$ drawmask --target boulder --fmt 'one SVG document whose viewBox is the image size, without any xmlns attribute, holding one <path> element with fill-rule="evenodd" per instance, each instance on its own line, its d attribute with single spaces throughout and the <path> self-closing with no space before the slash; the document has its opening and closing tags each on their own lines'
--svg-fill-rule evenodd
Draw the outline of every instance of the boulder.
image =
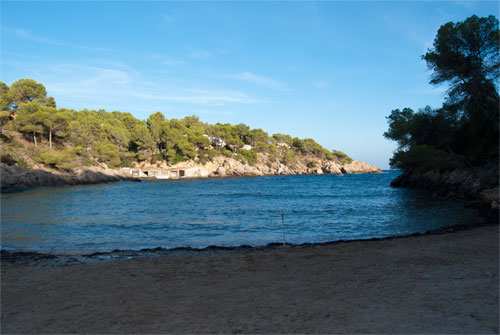
<svg viewBox="0 0 500 335">
<path fill-rule="evenodd" d="M 481 202 L 484 206 L 489 207 L 493 209 L 498 209 L 499 207 L 499 194 L 500 190 L 498 186 L 495 188 L 487 189 L 482 191 L 479 195 L 479 198 Z"/>
<path fill-rule="evenodd" d="M 225 167 L 221 166 L 215 171 L 215 173 L 216 175 L 221 176 L 226 176 L 227 170 Z"/>
<path fill-rule="evenodd" d="M 347 174 L 358 173 L 381 173 L 382 171 L 381 169 L 374 165 L 359 161 L 353 160 L 352 162 L 347 164 L 343 164 L 340 168 L 343 173 L 349 173 Z"/>
</svg>

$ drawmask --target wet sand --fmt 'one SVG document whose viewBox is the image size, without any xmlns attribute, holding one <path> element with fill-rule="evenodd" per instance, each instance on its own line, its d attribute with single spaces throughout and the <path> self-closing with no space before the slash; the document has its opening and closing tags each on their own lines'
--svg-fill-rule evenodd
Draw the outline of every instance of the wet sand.
<svg viewBox="0 0 500 335">
<path fill-rule="evenodd" d="M 203 252 L 196 254 L 125 259 L 64 266 L 50 266 L 41 262 L 26 265 L 2 263 L 1 282 L 1 333 L 308 333 L 499 333 L 499 225 L 491 225 L 452 233 L 375 241 L 363 241 L 303 247 L 282 247 L 271 250 L 256 250 L 233 253 L 217 253 Z"/>
</svg>

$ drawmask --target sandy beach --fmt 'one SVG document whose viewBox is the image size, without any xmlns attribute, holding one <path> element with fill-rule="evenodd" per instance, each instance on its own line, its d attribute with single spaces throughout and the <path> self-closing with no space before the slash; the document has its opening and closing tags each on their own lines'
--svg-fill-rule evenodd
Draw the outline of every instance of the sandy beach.
<svg viewBox="0 0 500 335">
<path fill-rule="evenodd" d="M 2 262 L 1 283 L 1 333 L 305 333 L 499 333 L 499 225 L 491 225 L 451 233 L 374 241 L 363 241 L 303 247 L 281 247 L 270 250 L 256 250 L 233 253 L 219 253 L 203 252 L 196 254 L 125 259 L 63 266 L 51 266 L 41 263 L 24 265 Z"/>
</svg>

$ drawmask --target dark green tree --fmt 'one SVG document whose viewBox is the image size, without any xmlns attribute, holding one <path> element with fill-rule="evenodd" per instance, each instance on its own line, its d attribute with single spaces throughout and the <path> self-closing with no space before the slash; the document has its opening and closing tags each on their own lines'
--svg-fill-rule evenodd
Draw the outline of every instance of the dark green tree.
<svg viewBox="0 0 500 335">
<path fill-rule="evenodd" d="M 161 112 L 157 112 L 149 116 L 147 120 L 147 125 L 153 139 L 156 144 L 157 149 L 160 153 L 164 150 L 166 145 L 164 141 L 164 132 L 166 127 L 165 124 L 165 116 Z"/>
<path fill-rule="evenodd" d="M 450 22 L 440 26 L 432 47 L 423 57 L 432 73 L 430 82 L 435 85 L 448 84 L 449 88 L 442 108 L 434 109 L 427 107 L 416 112 L 408 108 L 393 110 L 388 118 L 389 128 L 383 136 L 397 142 L 399 147 L 391 161 L 391 166 L 408 170 L 451 169 L 462 166 L 475 166 L 498 161 L 499 139 L 499 102 L 498 85 L 500 60 L 499 49 L 499 27 L 498 20 L 492 16 L 485 18 L 474 16 L 457 23 Z"/>
<path fill-rule="evenodd" d="M 12 103 L 12 99 L 10 95 L 9 94 L 9 88 L 4 82 L 0 82 L 0 109 L 1 111 L 5 111 L 9 110 Z"/>
<path fill-rule="evenodd" d="M 449 85 L 448 95 L 446 103 L 447 107 L 462 113 L 473 120 L 489 120 L 498 122 L 498 108 L 493 110 L 494 105 L 498 106 L 498 95 L 496 83 L 499 77 L 500 62 L 499 55 L 499 22 L 493 15 L 486 18 L 480 18 L 474 15 L 462 22 L 455 23 L 451 22 L 441 26 L 434 41 L 433 47 L 422 57 L 427 63 L 429 69 L 433 71 L 430 83 L 438 85 L 444 83 Z"/>
<path fill-rule="evenodd" d="M 443 112 L 447 113 L 449 121 L 456 122 L 457 130 L 461 136 L 461 151 L 471 159 L 474 164 L 490 159 L 498 155 L 499 119 L 499 105 L 498 83 L 500 67 L 499 41 L 500 37 L 498 20 L 493 16 L 480 18 L 474 15 L 461 22 L 454 23 L 450 22 L 440 27 L 432 47 L 423 57 L 432 72 L 431 83 L 437 85 L 445 83 L 449 85 L 448 95 L 443 106 Z"/>
<path fill-rule="evenodd" d="M 39 102 L 41 105 L 45 105 L 51 107 L 56 107 L 55 101 L 53 97 L 47 97 L 46 89 L 43 84 L 38 83 L 32 79 L 20 79 L 12 84 L 8 92 L 9 97 L 11 101 L 11 105 L 13 109 L 18 109 L 19 106 L 24 103 L 35 102 Z"/>
<path fill-rule="evenodd" d="M 31 103 L 26 103 L 19 105 L 18 115 L 16 119 L 17 128 L 21 133 L 28 134 L 32 135 L 34 145 L 37 146 L 37 135 L 41 135 L 44 131 L 44 124 L 46 116 L 42 109 L 42 106 L 37 102 L 33 102 Z"/>
</svg>

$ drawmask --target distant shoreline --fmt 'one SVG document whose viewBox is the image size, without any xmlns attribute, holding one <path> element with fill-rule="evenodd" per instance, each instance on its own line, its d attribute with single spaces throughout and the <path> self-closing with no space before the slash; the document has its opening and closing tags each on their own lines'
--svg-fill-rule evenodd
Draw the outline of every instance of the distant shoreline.
<svg viewBox="0 0 500 335">
<path fill-rule="evenodd" d="M 140 181 L 146 179 L 155 179 L 144 175 L 138 176 L 133 176 L 129 170 L 111 169 L 104 167 L 83 167 L 70 170 L 59 170 L 47 168 L 30 170 L 15 166 L 9 166 L 0 162 L 0 184 L 2 193 L 22 191 L 39 187 L 74 185 L 95 184 L 122 181 Z M 195 167 L 200 168 L 207 168 L 208 173 L 204 176 L 198 176 L 192 178 L 210 178 L 252 176 L 295 175 L 303 174 L 312 175 L 334 174 L 379 173 L 383 172 L 377 167 L 363 162 L 355 161 L 349 165 L 343 166 L 343 172 L 337 168 L 331 172 L 318 171 L 317 169 L 308 171 L 284 169 L 283 171 L 268 171 L 246 165 L 231 159 L 226 158 L 212 166 L 202 166 L 190 164 L 182 164 L 175 168 L 181 170 Z M 136 169 L 142 169 L 151 170 L 160 168 L 149 166 Z"/>
</svg>

